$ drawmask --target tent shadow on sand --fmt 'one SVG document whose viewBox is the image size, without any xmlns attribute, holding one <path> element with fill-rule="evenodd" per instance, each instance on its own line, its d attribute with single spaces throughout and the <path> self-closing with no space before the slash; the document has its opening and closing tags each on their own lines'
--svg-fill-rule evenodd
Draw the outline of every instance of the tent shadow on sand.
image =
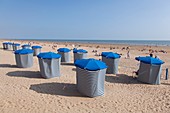
<svg viewBox="0 0 170 113">
<path fill-rule="evenodd" d="M 47 83 L 37 84 L 31 85 L 29 89 L 37 92 L 38 93 L 48 94 L 55 95 L 67 96 L 78 97 L 82 97 L 82 95 L 78 92 L 75 84 L 65 83 L 58 83 L 54 82 L 56 83 L 52 82 L 54 83 Z"/>
<path fill-rule="evenodd" d="M 39 71 L 15 71 L 11 72 L 8 72 L 6 75 L 13 77 L 20 77 L 33 78 L 42 78 Z"/>
<path fill-rule="evenodd" d="M 170 85 L 170 83 L 160 83 L 163 85 Z"/>
<path fill-rule="evenodd" d="M 112 83 L 116 83 L 129 84 L 140 84 L 143 82 L 139 82 L 136 78 L 134 78 L 131 76 L 129 76 L 125 74 L 116 74 L 116 76 L 106 76 L 105 81 Z"/>
<path fill-rule="evenodd" d="M 17 68 L 17 66 L 16 65 L 6 64 L 0 64 L 0 67 L 3 68 Z"/>
<path fill-rule="evenodd" d="M 61 62 L 61 65 L 74 66 L 74 63 L 71 63 Z"/>
</svg>

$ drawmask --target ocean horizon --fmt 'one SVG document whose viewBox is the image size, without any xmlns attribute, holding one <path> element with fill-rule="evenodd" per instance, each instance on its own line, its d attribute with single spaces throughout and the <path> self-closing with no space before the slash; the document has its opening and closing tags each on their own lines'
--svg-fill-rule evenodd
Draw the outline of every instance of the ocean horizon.
<svg viewBox="0 0 170 113">
<path fill-rule="evenodd" d="M 94 44 L 92 43 L 97 44 L 120 44 L 135 45 L 142 45 L 157 46 L 170 46 L 170 40 L 80 40 L 74 39 L 76 40 L 72 39 L 10 39 L 13 40 L 20 40 L 35 41 L 42 41 L 57 42 L 74 42 L 85 43 L 89 43 Z"/>
</svg>

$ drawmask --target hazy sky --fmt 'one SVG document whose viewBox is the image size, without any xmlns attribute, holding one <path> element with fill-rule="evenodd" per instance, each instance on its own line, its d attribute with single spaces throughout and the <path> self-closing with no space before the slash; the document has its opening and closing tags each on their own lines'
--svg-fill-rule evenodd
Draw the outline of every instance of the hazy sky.
<svg viewBox="0 0 170 113">
<path fill-rule="evenodd" d="M 130 40 L 170 40 L 170 0 L 0 0 L 0 38 L 32 38 L 45 39 L 49 38 L 60 39 L 91 39 Z"/>
</svg>

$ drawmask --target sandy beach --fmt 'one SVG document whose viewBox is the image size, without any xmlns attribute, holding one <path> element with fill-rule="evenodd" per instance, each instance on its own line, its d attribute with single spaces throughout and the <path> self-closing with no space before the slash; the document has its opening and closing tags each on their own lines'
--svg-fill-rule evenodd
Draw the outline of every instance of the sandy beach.
<svg viewBox="0 0 170 113">
<path fill-rule="evenodd" d="M 58 42 L 51 42 L 31 41 L 31 45 L 38 45 L 42 46 L 42 52 L 49 52 L 47 51 L 57 52 L 57 49 L 61 47 L 66 47 L 72 49 L 76 46 L 76 47 L 87 50 L 89 58 L 101 59 L 102 57 L 94 54 L 93 50 L 97 50 L 97 54 L 100 54 L 102 52 L 110 51 L 119 53 L 121 56 L 119 67 L 119 71 L 117 75 L 110 74 L 106 74 L 105 85 L 105 92 L 104 96 L 100 96 L 95 98 L 84 97 L 77 91 L 76 86 L 76 74 L 74 65 L 61 65 L 61 77 L 57 77 L 50 79 L 45 79 L 40 77 L 38 58 L 34 56 L 34 65 L 30 68 L 16 68 L 15 57 L 13 51 L 2 50 L 2 43 L 10 40 L 0 40 L 0 105 L 0 109 L 1 113 L 66 113 L 170 113 L 170 79 L 165 81 L 165 69 L 169 68 L 170 71 L 170 46 L 148 46 L 122 45 L 100 44 L 84 44 L 69 42 L 70 43 Z M 165 62 L 162 67 L 161 81 L 161 85 L 153 85 L 147 84 L 137 81 L 133 72 L 137 70 L 139 66 L 139 62 L 135 60 L 135 57 L 140 56 L 148 56 L 150 51 L 154 51 L 153 55 L 158 57 Z M 12 40 L 12 42 L 17 42 L 23 44 L 27 44 L 29 41 Z M 130 48 L 130 57 L 131 58 L 127 59 L 127 47 Z M 71 61 L 73 64 L 73 52 L 71 52 Z"/>
</svg>

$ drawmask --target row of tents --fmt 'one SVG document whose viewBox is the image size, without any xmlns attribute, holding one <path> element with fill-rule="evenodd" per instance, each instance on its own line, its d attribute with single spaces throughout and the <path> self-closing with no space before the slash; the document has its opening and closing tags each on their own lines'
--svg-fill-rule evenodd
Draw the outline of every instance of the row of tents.
<svg viewBox="0 0 170 113">
<path fill-rule="evenodd" d="M 91 59 L 87 58 L 88 51 L 81 49 L 73 49 L 74 57 L 74 64 L 76 67 L 76 81 L 77 87 L 80 93 L 87 96 L 92 97 L 100 96 L 104 94 L 104 86 L 106 72 L 108 74 L 116 74 L 118 73 L 118 69 L 119 61 L 121 57 L 119 54 L 111 52 L 102 52 L 102 60 L 103 61 L 90 58 Z M 60 68 L 61 62 L 64 62 L 69 63 L 70 61 L 70 54 L 71 50 L 67 48 L 61 48 L 57 49 L 58 53 L 50 52 L 41 52 L 42 47 L 38 46 L 22 45 L 22 49 L 19 49 L 20 45 L 19 47 L 17 43 L 17 49 L 14 51 L 16 61 L 16 65 L 21 68 L 27 68 L 32 66 L 33 64 L 33 56 L 37 56 L 39 62 L 40 72 L 43 78 L 50 78 L 57 77 L 61 76 L 60 72 Z M 147 56 L 148 57 L 136 57 L 136 60 L 140 61 L 140 66 L 138 71 L 138 80 L 146 83 L 153 84 L 160 84 L 160 77 L 162 68 L 163 61 L 157 58 L 155 58 Z M 3 48 L 8 50 L 15 47 L 12 46 L 16 46 L 16 44 L 3 43 Z"/>
</svg>

